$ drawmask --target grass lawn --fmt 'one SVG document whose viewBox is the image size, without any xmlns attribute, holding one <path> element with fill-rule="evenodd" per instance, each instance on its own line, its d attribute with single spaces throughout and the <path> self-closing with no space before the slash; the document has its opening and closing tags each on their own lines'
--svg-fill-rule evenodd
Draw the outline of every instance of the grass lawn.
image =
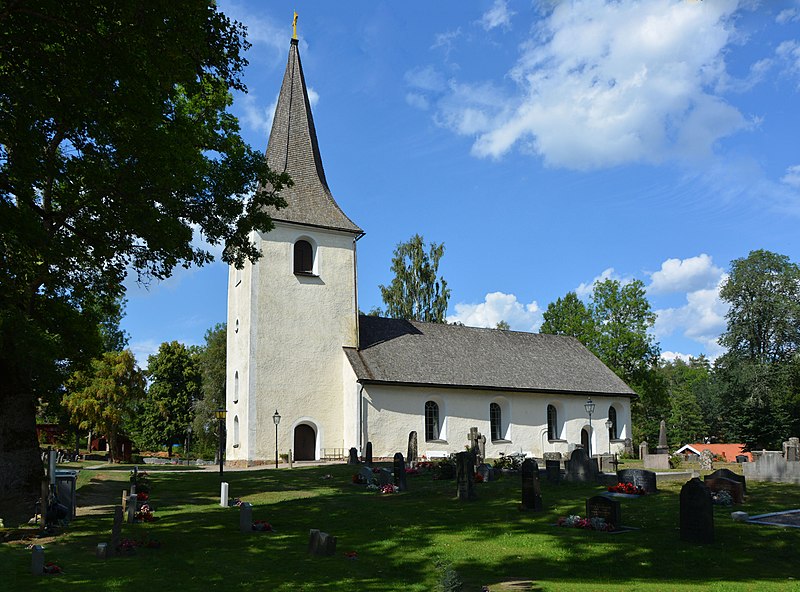
<svg viewBox="0 0 800 592">
<path fill-rule="evenodd" d="M 158 522 L 123 526 L 122 538 L 159 540 L 161 549 L 139 548 L 135 554 L 102 561 L 93 556 L 97 543 L 110 541 L 111 513 L 82 516 L 64 534 L 44 542 L 46 558 L 64 568 L 63 575 L 36 577 L 29 575 L 30 553 L 22 542 L 0 544 L 0 589 L 4 591 L 29 590 L 171 590 L 182 592 L 214 590 L 325 591 L 434 591 L 442 577 L 436 561 L 448 562 L 464 582 L 464 592 L 477 591 L 487 584 L 491 591 L 554 590 L 581 591 L 800 590 L 800 530 L 735 523 L 729 518 L 731 508 L 715 507 L 716 543 L 704 547 L 679 541 L 678 516 L 680 482 L 659 483 L 660 493 L 637 499 L 622 499 L 622 523 L 640 530 L 616 534 L 553 527 L 559 516 L 584 513 L 585 499 L 604 490 L 600 485 L 542 484 L 544 512 L 519 512 L 520 477 L 514 476 L 476 486 L 479 499 L 469 503 L 457 502 L 455 481 L 434 481 L 430 475 L 410 476 L 407 494 L 381 495 L 351 484 L 352 466 L 335 466 L 226 473 L 231 495 L 254 504 L 254 519 L 268 519 L 278 532 L 239 534 L 239 509 L 218 507 L 219 476 L 212 472 L 151 474 L 151 496 Z M 800 486 L 748 483 L 748 500 L 740 509 L 753 514 L 800 508 Z M 118 502 L 121 490 L 127 487 L 127 472 L 81 471 L 78 498 L 100 500 L 110 505 Z M 312 558 L 306 554 L 308 530 L 315 527 L 339 537 L 336 557 Z M 355 561 L 344 556 L 348 551 L 358 552 Z M 513 580 L 533 583 L 515 586 Z"/>
</svg>

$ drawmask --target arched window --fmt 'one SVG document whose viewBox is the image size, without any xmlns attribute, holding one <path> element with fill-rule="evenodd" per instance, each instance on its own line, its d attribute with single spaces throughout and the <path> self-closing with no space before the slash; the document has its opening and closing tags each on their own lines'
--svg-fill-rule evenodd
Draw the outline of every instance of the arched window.
<svg viewBox="0 0 800 592">
<path fill-rule="evenodd" d="M 557 411 L 554 405 L 547 405 L 547 415 L 548 437 L 549 440 L 556 440 L 559 436 L 558 432 L 557 415 Z"/>
<path fill-rule="evenodd" d="M 236 370 L 234 376 L 234 384 L 233 403 L 238 403 L 239 397 L 239 377 L 238 370 Z"/>
<path fill-rule="evenodd" d="M 294 245 L 294 273 L 297 274 L 305 274 L 303 275 L 313 274 L 313 249 L 311 244 L 305 240 L 298 240 Z"/>
<path fill-rule="evenodd" d="M 609 429 L 609 439 L 614 440 L 618 438 L 617 415 L 616 409 L 610 405 L 608 413 L 608 418 L 611 422 L 611 426 Z"/>
<path fill-rule="evenodd" d="M 427 401 L 425 404 L 425 435 L 426 441 L 438 440 L 440 435 L 439 412 L 439 407 L 437 403 L 433 401 Z"/>
<path fill-rule="evenodd" d="M 239 438 L 239 417 L 235 415 L 233 425 L 234 428 L 233 433 L 233 447 L 238 448 L 240 443 Z"/>
<path fill-rule="evenodd" d="M 490 404 L 489 409 L 491 433 L 491 441 L 501 440 L 503 437 L 501 415 L 501 406 L 497 403 L 494 402 Z"/>
</svg>

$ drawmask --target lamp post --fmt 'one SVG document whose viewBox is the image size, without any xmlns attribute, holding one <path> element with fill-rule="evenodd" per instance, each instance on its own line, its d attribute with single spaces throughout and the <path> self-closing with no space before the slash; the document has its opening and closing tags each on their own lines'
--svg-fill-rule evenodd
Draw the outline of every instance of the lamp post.
<svg viewBox="0 0 800 592">
<path fill-rule="evenodd" d="M 608 447 L 609 455 L 611 454 L 611 450 L 610 446 L 611 442 L 611 432 L 613 425 L 613 421 L 609 418 L 605 423 L 606 429 L 607 427 L 608 439 Z"/>
<path fill-rule="evenodd" d="M 273 419 L 275 426 L 275 457 L 276 455 L 275 463 L 275 467 L 278 468 L 278 426 L 280 422 L 281 418 L 276 408 L 275 414 L 273 415 Z"/>
<path fill-rule="evenodd" d="M 219 407 L 215 413 L 219 423 L 218 429 L 219 433 L 219 449 L 218 453 L 219 457 L 219 464 L 220 480 L 223 481 L 224 451 L 224 424 L 226 416 L 226 409 Z"/>
<path fill-rule="evenodd" d="M 187 466 L 189 466 L 190 462 L 190 441 L 192 432 L 192 428 L 190 424 L 187 428 L 186 449 L 186 454 Z"/>
<path fill-rule="evenodd" d="M 588 456 L 591 460 L 591 439 L 592 435 L 591 433 L 592 427 L 592 423 L 591 418 L 593 413 L 595 409 L 595 403 L 589 397 L 584 405 L 584 407 L 589 417 L 589 423 L 590 431 L 588 441 Z"/>
</svg>

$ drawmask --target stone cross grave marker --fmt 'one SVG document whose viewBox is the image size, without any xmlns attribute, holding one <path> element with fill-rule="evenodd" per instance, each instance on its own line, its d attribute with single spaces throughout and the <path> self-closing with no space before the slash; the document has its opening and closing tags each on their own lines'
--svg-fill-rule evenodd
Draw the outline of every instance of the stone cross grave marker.
<svg viewBox="0 0 800 592">
<path fill-rule="evenodd" d="M 405 462 L 402 453 L 398 452 L 393 456 L 394 483 L 400 492 L 407 491 L 407 476 L 405 470 Z"/>
<path fill-rule="evenodd" d="M 373 442 L 369 441 L 366 444 L 366 463 L 368 466 L 372 466 L 373 462 L 373 448 L 372 443 Z"/>
<path fill-rule="evenodd" d="M 546 474 L 548 482 L 558 484 L 561 480 L 561 464 L 559 460 L 545 460 L 545 464 Z"/>
<path fill-rule="evenodd" d="M 469 501 L 478 498 L 474 489 L 474 468 L 472 453 L 465 451 L 457 453 L 456 458 L 457 493 L 459 501 Z"/>
<path fill-rule="evenodd" d="M 407 455 L 406 460 L 412 468 L 416 464 L 418 455 L 418 440 L 416 431 L 411 431 L 409 434 L 407 451 Z"/>
<path fill-rule="evenodd" d="M 525 510 L 542 511 L 542 501 L 538 465 L 534 459 L 525 459 L 521 466 L 522 490 L 522 501 L 520 507 L 521 510 Z"/>
<path fill-rule="evenodd" d="M 714 542 L 714 521 L 713 504 L 710 490 L 697 478 L 692 478 L 682 488 L 680 494 L 680 538 L 684 541 L 703 544 Z"/>
<path fill-rule="evenodd" d="M 311 529 L 309 533 L 309 538 L 308 553 L 317 556 L 333 556 L 336 552 L 337 538 L 317 529 Z"/>
<path fill-rule="evenodd" d="M 115 506 L 111 537 L 111 544 L 110 553 L 112 556 L 118 554 L 119 547 L 121 542 L 121 531 L 124 513 L 121 506 Z"/>
<path fill-rule="evenodd" d="M 253 530 L 253 517 L 252 504 L 245 502 L 240 505 L 240 533 L 251 533 Z"/>
<path fill-rule="evenodd" d="M 657 482 L 656 473 L 652 471 L 641 469 L 623 469 L 617 471 L 617 475 L 618 483 L 631 483 L 635 486 L 641 487 L 647 494 L 657 493 Z"/>
<path fill-rule="evenodd" d="M 349 450 L 348 464 L 359 464 L 358 456 L 358 452 L 356 448 L 352 446 Z"/>
<path fill-rule="evenodd" d="M 608 525 L 613 525 L 614 529 L 621 527 L 621 505 L 618 500 L 609 498 L 601 495 L 590 497 L 586 502 L 586 518 L 598 517 L 603 518 Z"/>
</svg>

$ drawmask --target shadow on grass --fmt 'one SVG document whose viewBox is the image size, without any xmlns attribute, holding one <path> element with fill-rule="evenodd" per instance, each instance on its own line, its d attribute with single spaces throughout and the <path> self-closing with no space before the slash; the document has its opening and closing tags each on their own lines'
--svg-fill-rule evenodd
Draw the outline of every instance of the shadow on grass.
<svg viewBox="0 0 800 592">
<path fill-rule="evenodd" d="M 29 553 L 0 547 L 0 564 L 17 589 L 84 589 L 89 585 L 106 591 L 148 587 L 189 590 L 434 590 L 438 580 L 437 559 L 451 564 L 465 582 L 465 592 L 508 580 L 533 581 L 533 588 L 510 587 L 505 589 L 561 589 L 568 586 L 616 589 L 622 584 L 652 583 L 653 588 L 685 586 L 687 590 L 740 581 L 745 573 L 751 582 L 779 583 L 798 576 L 794 551 L 800 541 L 800 531 L 732 523 L 729 508 L 716 508 L 716 544 L 702 547 L 680 542 L 678 529 L 679 483 L 665 485 L 658 494 L 635 500 L 622 500 L 622 523 L 641 529 L 619 535 L 554 527 L 559 516 L 584 513 L 585 499 L 604 490 L 598 486 L 542 483 L 543 512 L 519 512 L 520 479 L 512 477 L 476 486 L 479 500 L 463 504 L 455 500 L 455 481 L 433 481 L 428 474 L 409 478 L 409 492 L 382 496 L 350 483 L 353 467 L 342 466 L 227 473 L 231 496 L 253 503 L 255 518 L 273 523 L 276 533 L 239 533 L 239 509 L 219 507 L 219 476 L 213 473 L 151 474 L 152 499 L 159 521 L 149 524 L 123 525 L 123 538 L 160 540 L 162 549 L 141 549 L 134 555 L 101 562 L 93 557 L 95 546 L 110 539 L 111 515 L 91 516 L 76 522 L 74 529 L 47 548 L 48 559 L 63 563 L 65 576 L 38 580 L 26 575 Z M 754 514 L 800 506 L 800 491 L 796 487 L 767 484 L 748 484 L 749 500 L 742 509 Z M 307 555 L 308 530 L 315 527 L 339 537 L 336 557 L 313 558 Z M 356 561 L 344 557 L 349 550 L 358 553 Z"/>
</svg>

